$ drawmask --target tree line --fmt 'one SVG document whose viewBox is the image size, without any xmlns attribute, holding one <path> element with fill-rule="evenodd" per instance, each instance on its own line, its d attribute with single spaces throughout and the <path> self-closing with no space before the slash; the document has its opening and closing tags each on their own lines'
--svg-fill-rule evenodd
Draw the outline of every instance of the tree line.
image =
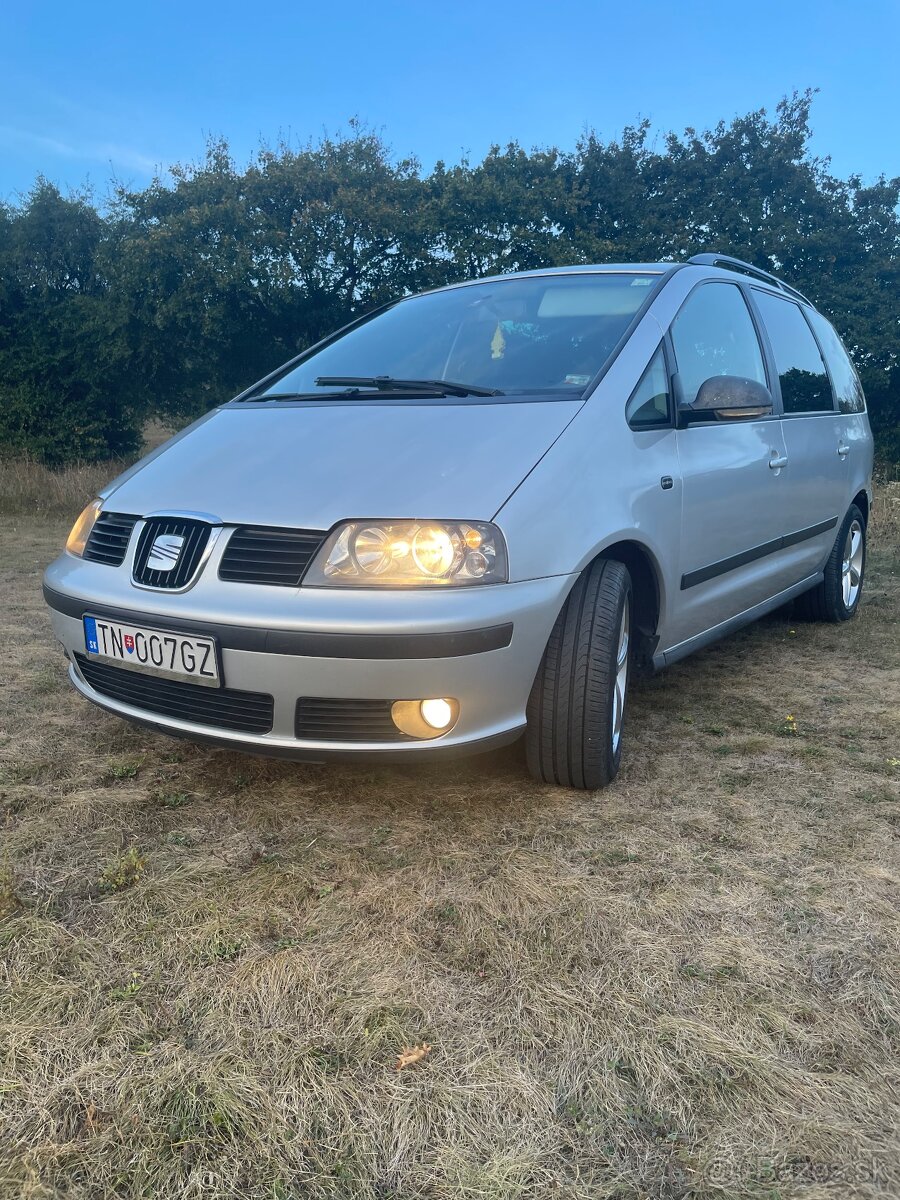
<svg viewBox="0 0 900 1200">
<path fill-rule="evenodd" d="M 427 174 L 414 159 L 396 160 L 380 135 L 355 122 L 346 134 L 296 146 L 262 147 L 246 169 L 238 169 L 226 141 L 214 140 L 201 163 L 173 169 L 141 191 L 117 184 L 102 207 L 86 192 L 65 195 L 41 177 L 20 203 L 0 205 L 0 453 L 29 453 L 52 466 L 136 452 L 143 422 L 151 415 L 179 423 L 225 400 L 324 334 L 370 308 L 409 292 L 490 273 L 585 262 L 678 260 L 708 249 L 729 253 L 783 275 L 832 318 L 860 369 L 880 450 L 886 459 L 900 460 L 900 214 L 900 177 L 865 185 L 857 175 L 841 180 L 810 149 L 810 92 L 783 99 L 772 117 L 763 109 L 704 131 L 653 139 L 647 122 L 628 128 L 613 141 L 586 132 L 572 151 L 494 146 L 481 162 L 439 163 Z"/>
</svg>

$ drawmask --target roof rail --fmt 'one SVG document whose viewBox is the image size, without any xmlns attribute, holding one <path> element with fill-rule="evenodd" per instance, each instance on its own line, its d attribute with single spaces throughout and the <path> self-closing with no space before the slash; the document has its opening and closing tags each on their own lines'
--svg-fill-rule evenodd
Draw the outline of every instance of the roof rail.
<svg viewBox="0 0 900 1200">
<path fill-rule="evenodd" d="M 803 294 L 774 275 L 745 261 L 729 255 L 711 253 L 701 253 L 693 256 L 688 260 L 689 264 L 718 267 L 759 279 L 772 285 L 807 303 L 811 303 Z"/>
</svg>

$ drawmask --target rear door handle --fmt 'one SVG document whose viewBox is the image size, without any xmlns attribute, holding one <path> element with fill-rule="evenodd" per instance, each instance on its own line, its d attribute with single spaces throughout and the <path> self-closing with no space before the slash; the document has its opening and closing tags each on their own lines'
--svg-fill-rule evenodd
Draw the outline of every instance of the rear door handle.
<svg viewBox="0 0 900 1200">
<path fill-rule="evenodd" d="M 788 466 L 788 455 L 783 455 L 773 454 L 769 461 L 769 468 L 774 470 Z"/>
<path fill-rule="evenodd" d="M 842 443 L 838 445 L 837 450 L 838 455 L 842 458 L 844 458 L 849 454 L 850 450 L 850 445 Z"/>
</svg>

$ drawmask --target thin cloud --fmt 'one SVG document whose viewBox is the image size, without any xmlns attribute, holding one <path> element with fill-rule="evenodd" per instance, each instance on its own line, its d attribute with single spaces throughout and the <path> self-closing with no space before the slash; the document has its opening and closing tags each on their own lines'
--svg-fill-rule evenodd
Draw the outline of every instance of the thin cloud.
<svg viewBox="0 0 900 1200">
<path fill-rule="evenodd" d="M 56 156 L 74 160 L 110 163 L 148 175 L 153 175 L 159 168 L 158 161 L 134 149 L 109 142 L 98 142 L 81 143 L 64 141 L 8 125 L 0 125 L 0 143 L 38 148 Z"/>
</svg>

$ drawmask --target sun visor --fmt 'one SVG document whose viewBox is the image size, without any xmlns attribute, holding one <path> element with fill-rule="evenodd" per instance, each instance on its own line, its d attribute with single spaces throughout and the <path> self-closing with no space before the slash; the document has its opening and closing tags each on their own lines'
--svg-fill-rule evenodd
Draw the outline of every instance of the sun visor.
<svg viewBox="0 0 900 1200">
<path fill-rule="evenodd" d="M 582 284 L 578 287 L 549 285 L 546 289 L 540 302 L 537 315 L 541 318 L 552 318 L 632 316 L 639 306 L 635 299 L 634 283 L 639 278 L 643 284 L 646 277 L 634 277 L 622 280 L 621 286 L 612 286 L 607 282 L 593 286 Z"/>
</svg>

